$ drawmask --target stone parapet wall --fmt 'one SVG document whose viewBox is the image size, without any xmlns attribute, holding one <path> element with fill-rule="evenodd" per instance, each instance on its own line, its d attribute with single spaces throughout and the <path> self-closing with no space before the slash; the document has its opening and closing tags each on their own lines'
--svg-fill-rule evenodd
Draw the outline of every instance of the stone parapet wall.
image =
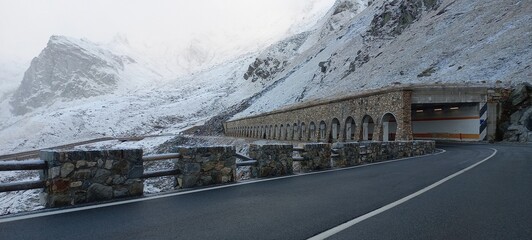
<svg viewBox="0 0 532 240">
<path fill-rule="evenodd" d="M 412 152 L 414 156 L 429 154 L 434 152 L 435 150 L 435 141 L 426 140 L 428 141 L 416 140 L 418 141 L 413 141 L 413 147 Z"/>
<path fill-rule="evenodd" d="M 346 143 L 336 143 L 332 145 L 332 148 L 337 150 L 338 154 L 338 157 L 334 158 L 333 157 L 333 162 L 334 166 L 332 167 L 347 167 L 356 165 L 360 164 L 360 144 L 357 142 L 348 142 Z"/>
<path fill-rule="evenodd" d="M 258 177 L 269 177 L 278 176 L 289 175 L 293 174 L 293 161 L 292 157 L 293 153 L 293 145 L 288 144 L 264 145 L 252 144 L 249 147 L 249 153 L 250 158 L 257 160 L 257 173 Z"/>
<path fill-rule="evenodd" d="M 338 157 L 333 158 L 334 167 L 347 167 L 360 164 L 376 162 L 421 155 L 435 153 L 435 141 L 427 141 L 418 140 L 414 141 L 379 142 L 360 142 L 336 143 L 332 146 L 338 153 Z"/>
<path fill-rule="evenodd" d="M 181 172 L 181 174 L 177 176 L 177 188 L 188 188 L 227 183 L 235 181 L 236 175 L 236 166 L 235 147 L 231 146 L 216 146 L 214 147 L 205 147 L 181 148 L 177 149 L 181 156 L 179 160 L 175 160 L 175 165 Z"/>
<path fill-rule="evenodd" d="M 143 195 L 143 181 L 141 178 L 143 174 L 143 164 L 142 160 L 143 152 L 141 149 L 133 149 L 129 150 L 78 151 L 45 150 L 40 152 L 40 158 L 48 163 L 48 169 L 44 171 L 43 177 L 46 181 L 45 196 L 47 207 L 56 207 L 108 200 L 124 197 L 139 196 Z"/>
<path fill-rule="evenodd" d="M 301 171 L 305 172 L 319 170 L 327 169 L 331 167 L 331 144 L 325 143 L 313 143 L 309 144 L 303 144 L 304 152 L 300 153 L 304 160 L 301 163 Z"/>
</svg>

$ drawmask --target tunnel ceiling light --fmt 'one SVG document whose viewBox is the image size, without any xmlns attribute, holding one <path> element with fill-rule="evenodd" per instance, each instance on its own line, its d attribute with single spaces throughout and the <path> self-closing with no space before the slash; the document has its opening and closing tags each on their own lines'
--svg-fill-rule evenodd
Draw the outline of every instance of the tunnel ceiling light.
<svg viewBox="0 0 532 240">
<path fill-rule="evenodd" d="M 423 111 L 423 109 L 420 109 L 415 111 L 418 113 L 422 113 Z"/>
<path fill-rule="evenodd" d="M 459 108 L 457 105 L 456 107 L 452 107 L 449 109 L 454 110 L 458 110 Z"/>
<path fill-rule="evenodd" d="M 434 111 L 442 111 L 442 108 L 435 108 Z"/>
</svg>

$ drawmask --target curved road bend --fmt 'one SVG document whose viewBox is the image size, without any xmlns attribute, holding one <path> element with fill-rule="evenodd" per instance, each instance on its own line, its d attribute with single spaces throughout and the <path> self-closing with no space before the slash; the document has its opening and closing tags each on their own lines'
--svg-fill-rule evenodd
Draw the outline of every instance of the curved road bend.
<svg viewBox="0 0 532 240">
<path fill-rule="evenodd" d="M 219 239 L 306 239 L 398 200 L 484 159 L 494 152 L 489 148 L 495 148 L 499 151 L 493 158 L 433 189 L 398 206 L 366 220 L 332 236 L 336 239 L 439 239 L 481 239 L 492 238 L 515 239 L 530 239 L 532 222 L 532 158 L 532 148 L 527 146 L 477 145 L 444 145 L 445 153 L 350 169 L 265 181 L 118 205 L 13 221 L 0 218 L 0 239 Z"/>
</svg>

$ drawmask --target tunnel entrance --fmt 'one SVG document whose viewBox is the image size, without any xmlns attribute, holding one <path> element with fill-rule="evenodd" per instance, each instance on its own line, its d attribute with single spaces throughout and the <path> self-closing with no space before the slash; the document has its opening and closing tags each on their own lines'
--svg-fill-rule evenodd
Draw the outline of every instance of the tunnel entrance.
<svg viewBox="0 0 532 240">
<path fill-rule="evenodd" d="M 414 139 L 456 140 L 457 141 L 478 141 L 481 137 L 486 128 L 487 123 L 483 117 L 487 108 L 478 103 L 454 103 L 432 104 L 412 104 L 412 129 Z"/>
</svg>

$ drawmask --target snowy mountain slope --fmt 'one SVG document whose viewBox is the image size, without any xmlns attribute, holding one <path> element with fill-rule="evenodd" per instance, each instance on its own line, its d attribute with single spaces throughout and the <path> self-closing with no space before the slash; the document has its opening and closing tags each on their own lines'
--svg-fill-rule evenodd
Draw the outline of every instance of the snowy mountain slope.
<svg viewBox="0 0 532 240">
<path fill-rule="evenodd" d="M 117 92 L 112 95 L 105 95 L 73 100 L 68 102 L 57 102 L 45 108 L 40 108 L 24 115 L 11 117 L 0 123 L 0 154 L 45 147 L 104 136 L 126 136 L 163 133 L 177 133 L 186 128 L 203 122 L 228 107 L 237 104 L 243 99 L 248 98 L 263 88 L 262 84 L 243 80 L 241 74 L 253 59 L 251 55 L 245 55 L 228 64 L 216 66 L 207 70 L 157 86 L 148 87 L 128 92 Z"/>
<path fill-rule="evenodd" d="M 525 81 L 532 82 L 532 72 L 530 64 L 532 57 L 532 25 L 528 24 L 532 21 L 532 4 L 517 0 L 498 1 L 494 0 L 481 1 L 453 0 L 406 0 L 384 1 L 375 1 L 367 8 L 355 17 L 347 16 L 341 20 L 347 23 L 346 27 L 334 31 L 306 47 L 307 50 L 291 59 L 292 64 L 271 81 L 282 80 L 276 87 L 255 101 L 249 108 L 235 116 L 235 118 L 272 110 L 290 104 L 311 99 L 332 97 L 360 90 L 377 88 L 397 84 L 438 83 L 477 83 L 510 85 Z M 313 33 L 327 31 L 329 25 L 325 24 Z M 336 9 L 346 1 L 337 1 L 332 10 Z M 330 13 L 325 18 L 326 23 L 335 15 Z"/>
<path fill-rule="evenodd" d="M 133 67 L 129 66 L 138 62 L 126 55 L 118 55 L 98 45 L 85 40 L 81 40 L 60 36 L 52 36 L 48 43 L 39 56 L 33 59 L 29 68 L 25 73 L 21 84 L 13 95 L 10 101 L 13 113 L 19 115 L 27 113 L 36 108 L 49 105 L 58 101 L 66 101 L 111 93 L 118 89 L 118 85 L 132 85 L 134 76 L 142 77 L 144 82 L 160 77 L 157 73 L 137 66 Z M 128 69 L 135 69 L 132 74 Z"/>
</svg>

